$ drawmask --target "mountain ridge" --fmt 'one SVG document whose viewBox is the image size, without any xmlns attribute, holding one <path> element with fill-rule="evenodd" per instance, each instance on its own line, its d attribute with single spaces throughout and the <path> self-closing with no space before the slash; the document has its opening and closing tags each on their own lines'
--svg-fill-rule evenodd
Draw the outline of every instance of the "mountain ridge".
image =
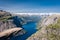
<svg viewBox="0 0 60 40">
<path fill-rule="evenodd" d="M 38 27 L 42 27 L 34 34 L 30 36 L 32 37 L 30 37 L 26 40 L 58 40 L 56 39 L 60 40 L 59 39 L 60 34 L 57 33 L 60 33 L 59 30 L 60 32 L 59 28 L 60 30 L 60 24 L 59 26 L 60 22 L 59 18 L 60 20 L 60 15 L 55 14 L 53 15 L 52 15 L 44 19 L 40 25 L 38 25 Z M 58 22 L 58 20 L 59 20 L 59 21 Z M 52 31 L 51 32 L 51 30 L 52 30 Z M 51 35 L 51 36 L 50 37 L 50 35 Z M 56 35 L 56 36 L 55 37 L 55 35 Z"/>
</svg>

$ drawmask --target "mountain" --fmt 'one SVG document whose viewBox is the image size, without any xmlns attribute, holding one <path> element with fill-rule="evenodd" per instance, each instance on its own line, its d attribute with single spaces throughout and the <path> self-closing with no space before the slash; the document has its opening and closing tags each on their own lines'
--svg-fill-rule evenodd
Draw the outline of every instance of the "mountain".
<svg viewBox="0 0 60 40">
<path fill-rule="evenodd" d="M 37 32 L 29 37 L 27 40 L 60 40 L 60 15 L 56 14 L 54 14 L 46 18 L 40 23 L 38 25 L 39 28 Z"/>
<path fill-rule="evenodd" d="M 36 14 L 38 13 L 15 13 L 14 15 L 14 13 L 11 15 L 16 16 L 17 16 L 23 20 L 24 20 L 24 23 L 33 22 L 40 22 L 38 21 L 45 18 L 50 15 L 40 15 L 40 13 Z"/>
<path fill-rule="evenodd" d="M 16 36 L 25 34 L 25 31 L 23 27 L 22 29 L 22 25 L 19 20 L 17 16 L 12 16 L 12 14 L 8 12 L 1 10 L 0 11 L 0 38 L 1 40 L 5 40 L 9 39 L 14 36 L 15 37 Z M 17 23 L 17 24 L 16 25 L 16 23 Z"/>
</svg>

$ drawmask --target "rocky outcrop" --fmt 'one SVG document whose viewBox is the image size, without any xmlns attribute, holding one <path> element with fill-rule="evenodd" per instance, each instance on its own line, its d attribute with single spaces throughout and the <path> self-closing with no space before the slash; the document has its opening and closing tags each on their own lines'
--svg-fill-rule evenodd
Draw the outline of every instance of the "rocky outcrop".
<svg viewBox="0 0 60 40">
<path fill-rule="evenodd" d="M 48 17 L 42 21 L 41 25 L 39 25 L 37 26 L 42 28 L 37 31 L 37 32 L 27 39 L 28 40 L 60 40 L 60 15 L 56 14 L 54 15 L 52 15 Z"/>
<path fill-rule="evenodd" d="M 0 10 L 0 19 L 1 17 L 12 16 L 10 13 L 2 10 Z"/>
<path fill-rule="evenodd" d="M 20 24 L 19 20 L 15 21 L 16 19 L 16 17 L 11 15 L 10 13 L 2 10 L 0 10 L 0 38 L 1 40 L 5 40 L 10 39 L 10 37 L 14 36 L 21 35 L 25 34 L 25 32 L 23 28 L 22 29 L 22 24 Z M 16 23 L 17 21 L 17 25 Z M 18 25 L 19 23 L 19 27 Z"/>
<path fill-rule="evenodd" d="M 5 30 L 1 32 L 0 33 L 0 38 L 1 40 L 9 38 L 12 34 L 13 35 L 14 34 L 12 33 L 17 34 L 17 32 L 22 30 L 22 28 L 10 28 L 12 29 Z"/>
</svg>

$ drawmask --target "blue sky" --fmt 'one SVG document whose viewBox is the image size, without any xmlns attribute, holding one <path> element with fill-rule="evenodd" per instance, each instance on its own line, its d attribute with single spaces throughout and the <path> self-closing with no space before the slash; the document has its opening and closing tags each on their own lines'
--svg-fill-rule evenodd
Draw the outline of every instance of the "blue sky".
<svg viewBox="0 0 60 40">
<path fill-rule="evenodd" d="M 53 13 L 57 12 L 55 13 L 60 13 L 60 0 L 0 0 L 0 9 L 5 10 L 7 11 L 17 13 L 15 12 L 28 13 L 28 12 L 31 13 L 44 13 L 55 12 Z"/>
</svg>

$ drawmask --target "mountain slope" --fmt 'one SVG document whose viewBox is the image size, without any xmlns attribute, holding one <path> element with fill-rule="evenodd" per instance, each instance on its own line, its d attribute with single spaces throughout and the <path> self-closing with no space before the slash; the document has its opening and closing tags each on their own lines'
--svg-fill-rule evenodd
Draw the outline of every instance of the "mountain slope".
<svg viewBox="0 0 60 40">
<path fill-rule="evenodd" d="M 25 34 L 25 32 L 21 25 L 23 24 L 20 24 L 19 20 L 17 20 L 16 16 L 13 16 L 8 12 L 1 10 L 0 11 L 0 39 L 2 40 L 6 40 L 13 36 L 15 37 L 16 36 Z M 18 25 L 14 22 L 16 22 L 20 25 Z M 15 21 L 16 18 L 17 21 Z"/>
<path fill-rule="evenodd" d="M 28 40 L 60 40 L 60 24 L 59 26 L 60 22 L 60 15 L 54 14 L 56 15 L 52 15 L 48 17 L 42 21 L 41 25 L 38 25 L 38 27 L 41 27 L 37 32 L 27 39 Z"/>
</svg>

